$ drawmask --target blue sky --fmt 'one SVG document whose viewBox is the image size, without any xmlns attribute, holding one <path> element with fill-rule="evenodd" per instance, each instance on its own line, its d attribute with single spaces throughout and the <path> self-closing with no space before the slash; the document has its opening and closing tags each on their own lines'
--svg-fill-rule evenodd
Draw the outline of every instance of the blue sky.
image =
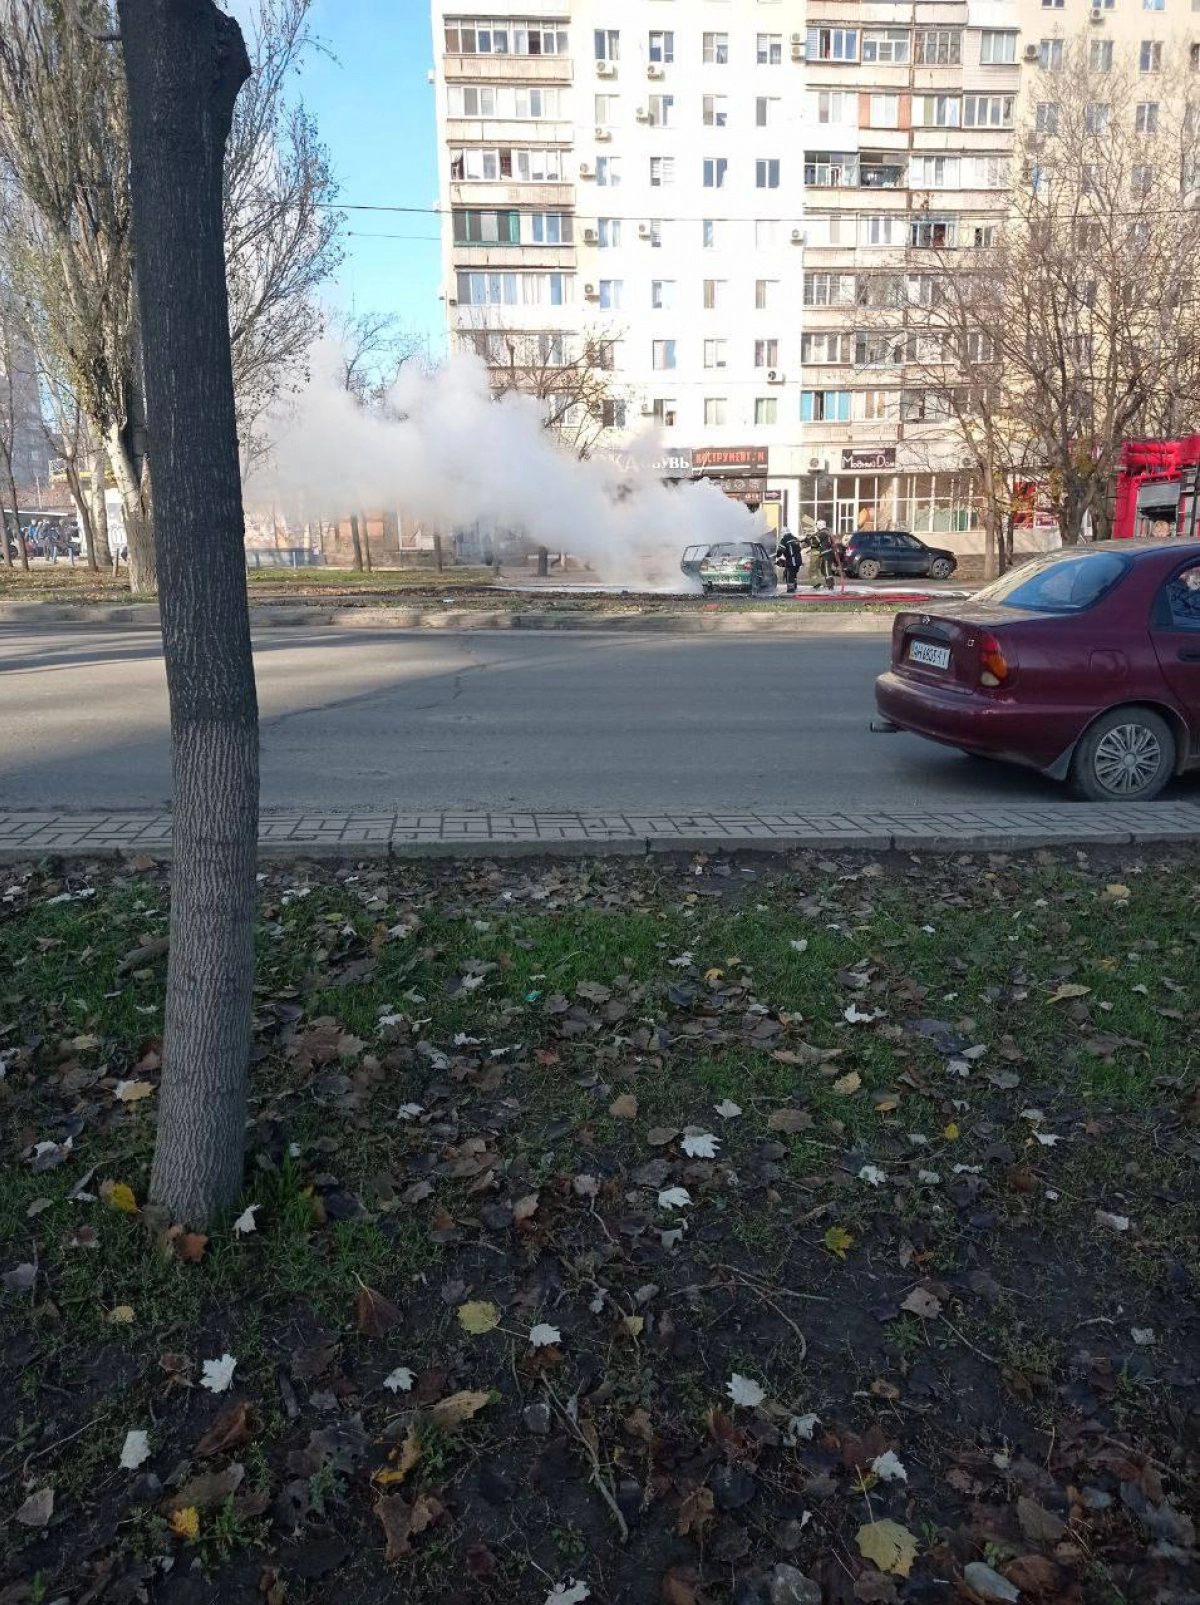
<svg viewBox="0 0 1200 1605">
<path fill-rule="evenodd" d="M 342 203 L 428 207 L 438 203 L 433 91 L 426 78 L 433 61 L 428 0 L 313 0 L 312 24 L 332 56 L 311 55 L 300 80 L 301 93 L 315 116 L 340 181 Z M 408 328 L 430 334 L 438 348 L 444 336 L 444 312 L 437 296 L 440 269 L 437 218 L 425 214 L 347 212 L 346 260 L 330 295 L 341 305 L 397 313 Z"/>
</svg>

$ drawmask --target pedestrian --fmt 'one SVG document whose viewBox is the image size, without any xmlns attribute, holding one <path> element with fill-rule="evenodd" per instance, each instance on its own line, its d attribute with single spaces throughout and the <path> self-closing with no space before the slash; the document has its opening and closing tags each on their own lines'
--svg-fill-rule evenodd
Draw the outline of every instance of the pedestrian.
<svg viewBox="0 0 1200 1605">
<path fill-rule="evenodd" d="M 793 533 L 785 527 L 779 539 L 775 555 L 776 564 L 784 569 L 785 586 L 788 594 L 794 594 L 796 590 L 797 577 L 802 561 L 802 550 L 801 543 Z"/>
</svg>

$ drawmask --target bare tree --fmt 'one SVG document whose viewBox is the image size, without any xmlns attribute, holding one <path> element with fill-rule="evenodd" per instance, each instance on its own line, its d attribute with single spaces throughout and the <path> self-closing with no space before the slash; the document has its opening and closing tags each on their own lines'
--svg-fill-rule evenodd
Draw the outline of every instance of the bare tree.
<svg viewBox="0 0 1200 1605">
<path fill-rule="evenodd" d="M 224 255 L 222 168 L 236 97 L 251 68 L 239 27 L 210 0 L 118 0 L 128 95 L 133 221 L 138 259 L 149 407 L 154 424 L 156 535 L 174 767 L 174 865 L 161 1103 L 150 1195 L 176 1221 L 205 1222 L 229 1207 L 241 1186 L 250 1049 L 258 796 L 258 721 L 245 575 L 244 532 Z"/>
<path fill-rule="evenodd" d="M 0 297 L 0 542 L 5 566 L 12 568 L 14 547 L 19 554 L 23 568 L 27 571 L 29 567 L 28 553 L 21 535 L 19 515 L 19 501 L 16 474 L 21 422 L 22 392 L 19 370 L 21 344 L 11 303 Z"/>
<path fill-rule="evenodd" d="M 55 454 L 61 459 L 84 539 L 88 565 L 92 570 L 107 569 L 112 561 L 108 535 L 108 520 L 105 499 L 106 461 L 103 449 L 90 429 L 77 397 L 66 383 L 43 371 L 42 382 L 54 420 L 45 425 L 46 438 Z"/>
<path fill-rule="evenodd" d="M 488 367 L 489 382 L 496 397 L 512 393 L 531 396 L 540 404 L 543 425 L 567 451 L 587 459 L 600 443 L 607 430 L 623 427 L 628 394 L 616 379 L 616 345 L 620 335 L 610 328 L 589 329 L 577 336 L 553 332 L 529 333 L 482 321 L 478 327 L 462 332 L 461 344 L 482 358 Z"/>
</svg>

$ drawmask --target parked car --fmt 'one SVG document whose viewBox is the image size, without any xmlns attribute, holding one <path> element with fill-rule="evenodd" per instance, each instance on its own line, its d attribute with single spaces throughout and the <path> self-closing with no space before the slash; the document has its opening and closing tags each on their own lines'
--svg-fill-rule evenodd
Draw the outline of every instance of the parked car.
<svg viewBox="0 0 1200 1605">
<path fill-rule="evenodd" d="M 1089 800 L 1149 801 L 1177 774 L 1200 766 L 1200 541 L 1119 542 L 1048 554 L 1015 570 L 967 601 L 935 611 L 901 611 L 894 620 L 890 670 L 876 681 L 876 703 L 884 724 L 980 755 L 1030 766 L 1069 784 L 1076 795 Z"/>
<path fill-rule="evenodd" d="M 870 581 L 882 576 L 923 577 L 944 580 L 950 577 L 958 566 L 954 552 L 928 546 L 910 533 L 902 530 L 863 530 L 852 535 L 839 545 L 842 567 L 849 577 Z"/>
<path fill-rule="evenodd" d="M 686 549 L 681 560 L 681 569 L 687 576 L 698 580 L 706 594 L 715 591 L 735 591 L 753 594 L 766 591 L 775 592 L 779 582 L 774 560 L 760 542 L 747 541 L 691 546 Z"/>
</svg>

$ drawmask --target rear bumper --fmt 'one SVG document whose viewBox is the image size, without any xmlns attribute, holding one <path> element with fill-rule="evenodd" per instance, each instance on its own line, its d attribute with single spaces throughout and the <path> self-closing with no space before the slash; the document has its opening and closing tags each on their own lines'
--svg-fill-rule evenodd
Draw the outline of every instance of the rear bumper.
<svg viewBox="0 0 1200 1605">
<path fill-rule="evenodd" d="M 1002 700 L 913 682 L 891 671 L 876 680 L 876 706 L 881 717 L 902 729 L 945 745 L 1056 773 L 1076 743 L 1082 724 L 1076 713 Z"/>
</svg>

